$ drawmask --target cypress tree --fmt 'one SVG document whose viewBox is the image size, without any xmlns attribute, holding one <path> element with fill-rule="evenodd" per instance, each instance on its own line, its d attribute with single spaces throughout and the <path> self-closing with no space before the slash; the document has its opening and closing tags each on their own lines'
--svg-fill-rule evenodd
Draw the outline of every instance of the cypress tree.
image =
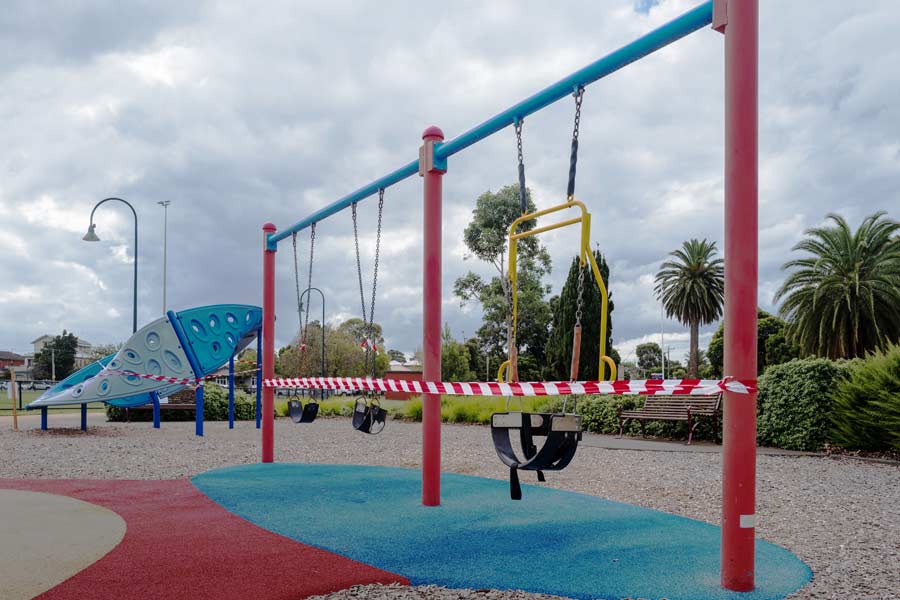
<svg viewBox="0 0 900 600">
<path fill-rule="evenodd" d="M 557 301 L 552 303 L 554 309 L 552 325 L 545 349 L 547 360 L 549 378 L 556 380 L 568 380 L 570 373 L 573 333 L 577 303 L 578 280 L 580 271 L 578 257 L 572 261 L 566 282 Z M 600 312 L 601 307 L 600 292 L 590 265 L 586 265 L 584 279 L 581 351 L 579 365 L 579 380 L 598 380 Z M 614 308 L 614 304 L 610 296 L 607 313 L 606 354 L 612 357 L 612 323 L 611 314 Z M 594 256 L 608 291 L 609 268 L 605 259 L 599 251 L 595 249 Z M 607 366 L 604 371 L 608 377 L 609 371 Z"/>
</svg>

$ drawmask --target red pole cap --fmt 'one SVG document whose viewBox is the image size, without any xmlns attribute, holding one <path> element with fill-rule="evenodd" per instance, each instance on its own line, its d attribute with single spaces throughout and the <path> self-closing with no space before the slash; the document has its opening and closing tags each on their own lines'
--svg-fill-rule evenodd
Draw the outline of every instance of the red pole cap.
<svg viewBox="0 0 900 600">
<path fill-rule="evenodd" d="M 436 138 L 440 140 L 444 140 L 444 135 L 442 131 L 439 127 L 433 125 L 425 129 L 422 135 L 423 139 Z"/>
<path fill-rule="evenodd" d="M 269 233 L 274 232 L 277 230 L 276 226 L 272 223 L 271 222 L 267 222 L 262 226 L 262 230 Z"/>
</svg>

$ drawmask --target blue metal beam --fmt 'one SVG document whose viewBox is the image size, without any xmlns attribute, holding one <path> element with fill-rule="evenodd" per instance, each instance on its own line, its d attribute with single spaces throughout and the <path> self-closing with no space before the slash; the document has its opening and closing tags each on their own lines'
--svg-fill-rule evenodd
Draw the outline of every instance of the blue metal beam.
<svg viewBox="0 0 900 600">
<path fill-rule="evenodd" d="M 512 124 L 518 119 L 522 119 L 573 93 L 577 88 L 586 86 L 710 24 L 712 20 L 713 2 L 709 0 L 669 22 L 555 83 L 445 143 L 435 145 L 435 159 L 445 159 Z M 276 250 L 279 241 L 360 201 L 377 193 L 379 189 L 385 188 L 418 173 L 418 159 L 372 182 L 345 196 L 280 232 L 269 236 L 267 243 L 269 250 Z"/>
</svg>

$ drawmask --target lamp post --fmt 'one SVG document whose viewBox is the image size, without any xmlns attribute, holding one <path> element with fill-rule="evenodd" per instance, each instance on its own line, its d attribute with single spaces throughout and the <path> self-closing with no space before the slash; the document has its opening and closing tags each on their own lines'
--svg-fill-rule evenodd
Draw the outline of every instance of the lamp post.
<svg viewBox="0 0 900 600">
<path fill-rule="evenodd" d="M 115 200 L 126 204 L 132 211 L 134 218 L 134 270 L 133 293 L 133 334 L 137 330 L 137 300 L 138 254 L 138 221 L 136 212 L 133 206 L 128 202 L 120 198 L 114 197 L 110 197 L 102 200 L 93 207 L 90 217 L 89 229 L 82 239 L 89 242 L 96 242 L 101 240 L 95 233 L 94 214 L 98 207 L 106 202 Z"/>
<path fill-rule="evenodd" d="M 325 329 L 325 300 L 323 292 L 318 287 L 310 287 L 303 291 L 300 297 L 301 310 L 303 307 L 303 298 L 306 297 L 308 304 L 311 290 L 318 292 L 321 298 L 322 304 L 322 314 L 321 329 L 322 333 L 321 346 L 321 376 L 326 378 L 326 363 L 325 359 L 326 347 L 326 343 L 325 338 L 326 334 Z M 324 389 L 320 391 L 322 399 L 326 396 Z M 309 308 L 307 305 L 306 309 L 308 312 Z"/>
<path fill-rule="evenodd" d="M 158 201 L 157 204 L 163 206 L 164 210 L 164 244 L 163 267 L 163 314 L 165 314 L 167 310 L 167 301 L 166 297 L 167 281 L 167 209 L 171 202 L 168 199 L 163 201 Z"/>
</svg>

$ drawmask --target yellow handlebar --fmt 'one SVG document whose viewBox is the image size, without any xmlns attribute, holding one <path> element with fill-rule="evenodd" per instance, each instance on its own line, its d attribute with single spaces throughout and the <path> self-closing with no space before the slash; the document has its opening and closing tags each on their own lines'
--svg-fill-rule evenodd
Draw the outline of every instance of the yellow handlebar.
<svg viewBox="0 0 900 600">
<path fill-rule="evenodd" d="M 589 263 L 599 288 L 601 297 L 598 374 L 600 379 L 604 381 L 604 366 L 608 365 L 610 369 L 610 379 L 615 380 L 617 375 L 615 362 L 606 355 L 606 340 L 608 304 L 608 293 L 598 266 L 590 249 L 590 226 L 591 216 L 583 203 L 570 197 L 566 203 L 520 216 L 511 225 L 509 231 L 509 272 L 512 300 L 512 325 L 513 339 L 509 350 L 511 358 L 502 364 L 498 372 L 498 382 L 509 382 L 510 375 L 515 369 L 513 363 L 515 359 L 515 336 L 517 325 L 517 241 L 522 239 L 560 228 L 580 223 L 581 227 L 579 258 L 580 266 L 584 267 Z M 522 223 L 533 220 L 538 217 L 576 207 L 582 212 L 580 216 L 520 233 L 516 231 Z"/>
</svg>

